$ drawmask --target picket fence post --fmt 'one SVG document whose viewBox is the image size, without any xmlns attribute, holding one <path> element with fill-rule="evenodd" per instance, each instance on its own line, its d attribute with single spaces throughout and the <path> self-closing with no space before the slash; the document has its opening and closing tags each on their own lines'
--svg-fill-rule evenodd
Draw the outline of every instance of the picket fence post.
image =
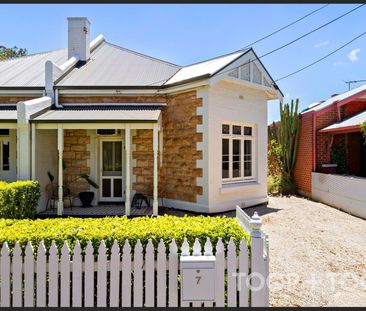
<svg viewBox="0 0 366 311">
<path fill-rule="evenodd" d="M 250 220 L 251 230 L 251 274 L 250 278 L 251 282 L 251 307 L 264 307 L 268 306 L 268 292 L 269 292 L 267 288 L 268 284 L 267 279 L 268 278 L 267 271 L 267 258 L 265 258 L 264 249 L 265 236 L 261 229 L 262 225 L 261 220 L 256 211 Z"/>
<path fill-rule="evenodd" d="M 120 248 L 116 239 L 114 242 L 111 250 L 110 277 L 110 307 L 119 307 L 119 303 L 120 283 L 120 259 L 121 261 L 120 252 Z"/>
<path fill-rule="evenodd" d="M 22 287 L 23 281 L 23 276 L 22 278 L 23 272 L 23 260 L 22 251 L 18 242 L 17 241 L 13 250 L 12 267 L 13 288 L 12 305 L 14 307 L 22 307 L 22 299 L 23 285 Z"/>
<path fill-rule="evenodd" d="M 169 307 L 178 307 L 178 279 L 177 281 L 178 273 L 178 248 L 176 244 L 175 239 L 172 239 L 172 242 L 170 243 L 169 254 L 169 303 L 168 301 Z"/>
<path fill-rule="evenodd" d="M 10 307 L 10 258 L 9 253 L 10 253 L 7 242 L 4 242 L 1 251 L 1 258 L 0 263 L 1 267 L 0 272 L 0 283 L 1 281 L 0 297 L 1 301 L 0 306 L 3 307 Z"/>
</svg>

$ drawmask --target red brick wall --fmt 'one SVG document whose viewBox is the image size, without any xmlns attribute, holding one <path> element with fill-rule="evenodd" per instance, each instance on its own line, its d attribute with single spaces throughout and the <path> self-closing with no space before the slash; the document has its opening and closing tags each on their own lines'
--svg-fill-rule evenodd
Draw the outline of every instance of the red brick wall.
<svg viewBox="0 0 366 311">
<path fill-rule="evenodd" d="M 301 125 L 299 139 L 299 143 L 298 147 L 297 156 L 294 169 L 294 179 L 299 191 L 304 194 L 310 196 L 311 192 L 311 184 L 312 162 L 312 155 L 313 143 L 312 136 L 313 124 L 312 117 L 311 113 L 302 115 L 301 120 Z"/>
<path fill-rule="evenodd" d="M 326 133 L 319 133 L 318 131 L 338 121 L 338 117 L 337 108 L 335 107 L 330 110 L 324 113 L 318 114 L 316 117 L 316 157 L 317 171 L 321 170 L 321 165 L 329 163 L 327 153 L 330 135 Z"/>
</svg>

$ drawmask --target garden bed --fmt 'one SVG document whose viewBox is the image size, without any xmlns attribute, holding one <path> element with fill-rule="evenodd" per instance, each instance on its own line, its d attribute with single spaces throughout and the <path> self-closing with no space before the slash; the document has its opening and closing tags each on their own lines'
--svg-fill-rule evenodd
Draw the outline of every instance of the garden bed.
<svg viewBox="0 0 366 311">
<path fill-rule="evenodd" d="M 249 244 L 249 236 L 235 219 L 226 217 L 212 217 L 204 216 L 192 217 L 186 216 L 182 217 L 170 216 L 167 215 L 156 218 L 144 217 L 129 219 L 125 217 L 85 218 L 66 218 L 52 219 L 20 220 L 0 219 L 0 246 L 6 241 L 11 249 L 17 240 L 24 251 L 27 241 L 31 241 L 33 245 L 38 245 L 43 240 L 46 247 L 48 250 L 53 240 L 60 250 L 66 239 L 71 249 L 78 239 L 84 251 L 88 240 L 92 241 L 95 251 L 98 248 L 101 240 L 105 241 L 108 251 L 112 247 L 113 241 L 117 240 L 121 246 L 127 238 L 132 247 L 139 238 L 144 247 L 150 238 L 156 247 L 162 238 L 167 246 L 174 238 L 179 247 L 183 242 L 186 237 L 191 246 L 197 236 L 202 246 L 208 237 L 215 246 L 220 236 L 226 246 L 232 236 L 237 246 L 244 236 Z"/>
</svg>

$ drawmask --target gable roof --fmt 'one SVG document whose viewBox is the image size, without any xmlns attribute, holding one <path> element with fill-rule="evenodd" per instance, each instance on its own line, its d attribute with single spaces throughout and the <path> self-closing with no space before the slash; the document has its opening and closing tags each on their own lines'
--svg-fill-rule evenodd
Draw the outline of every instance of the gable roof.
<svg viewBox="0 0 366 311">
<path fill-rule="evenodd" d="M 229 64 L 245 54 L 248 50 L 230 54 L 218 57 L 205 61 L 190 65 L 182 68 L 173 76 L 164 84 L 169 85 L 174 84 L 193 79 L 199 77 L 211 76 L 228 65 Z"/>
<path fill-rule="evenodd" d="M 366 95 L 364 93 L 366 90 L 366 84 L 364 84 L 360 86 L 343 93 L 331 97 L 326 100 L 311 104 L 308 108 L 302 111 L 302 113 L 307 113 L 311 111 L 319 111 L 332 105 L 336 103 L 339 103 L 346 100 L 350 99 L 354 97 Z"/>
<path fill-rule="evenodd" d="M 67 48 L 60 49 L 21 57 L 13 59 L 0 61 L 0 87 L 4 88 L 8 87 L 12 88 L 17 87 L 43 88 L 45 84 L 45 62 L 49 60 L 59 65 L 67 61 Z"/>
<path fill-rule="evenodd" d="M 186 66 L 180 66 L 115 45 L 103 40 L 98 46 L 91 51 L 90 58 L 85 64 L 79 63 L 55 82 L 55 88 L 65 89 L 88 88 L 158 88 L 181 84 L 205 78 L 209 78 L 217 74 L 251 50 L 257 58 L 252 48 L 228 54 L 190 65 Z M 45 63 L 48 59 L 60 66 L 67 61 L 67 48 L 18 58 L 12 60 L 0 61 L 0 89 L 15 88 L 32 88 L 43 89 L 45 84 Z M 265 71 L 270 74 L 259 60 Z"/>
<path fill-rule="evenodd" d="M 56 84 L 57 87 L 82 87 L 91 86 L 95 87 L 130 86 L 148 86 L 155 87 L 160 86 L 168 79 L 178 71 L 182 67 L 155 58 L 132 51 L 112 44 L 107 42 L 104 42 L 93 51 L 88 62 L 84 65 L 73 69 Z"/>
</svg>

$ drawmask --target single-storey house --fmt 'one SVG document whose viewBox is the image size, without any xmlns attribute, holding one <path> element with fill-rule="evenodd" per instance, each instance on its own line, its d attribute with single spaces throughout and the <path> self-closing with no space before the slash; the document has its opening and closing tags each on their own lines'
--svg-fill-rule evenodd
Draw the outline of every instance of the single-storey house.
<svg viewBox="0 0 366 311">
<path fill-rule="evenodd" d="M 265 68 L 251 48 L 187 66 L 180 66 L 109 43 L 101 34 L 90 42 L 90 24 L 87 18 L 68 18 L 68 47 L 0 62 L 0 179 L 13 180 L 35 179 L 41 183 L 42 193 L 39 211 L 45 210 L 47 203 L 48 172 L 54 175 L 58 190 L 57 212 L 60 216 L 64 212 L 64 188 L 71 189 L 73 207 L 80 205 L 78 193 L 89 189 L 95 192 L 93 205 L 105 202 L 121 202 L 128 216 L 131 211 L 131 200 L 136 192 L 151 196 L 153 212 L 157 216 L 160 198 L 164 199 L 164 206 L 204 213 L 213 213 L 231 210 L 237 205 L 245 207 L 267 202 L 267 100 L 282 98 L 282 94 Z M 79 176 L 86 173 L 100 188 L 95 189 Z"/>
<path fill-rule="evenodd" d="M 307 196 L 344 210 L 358 216 L 366 218 L 366 147 L 365 140 L 361 132 L 361 124 L 366 121 L 366 84 L 365 84 L 341 94 L 335 94 L 326 100 L 313 104 L 301 113 L 301 128 L 299 138 L 299 145 L 295 167 L 294 178 L 300 193 Z"/>
</svg>

